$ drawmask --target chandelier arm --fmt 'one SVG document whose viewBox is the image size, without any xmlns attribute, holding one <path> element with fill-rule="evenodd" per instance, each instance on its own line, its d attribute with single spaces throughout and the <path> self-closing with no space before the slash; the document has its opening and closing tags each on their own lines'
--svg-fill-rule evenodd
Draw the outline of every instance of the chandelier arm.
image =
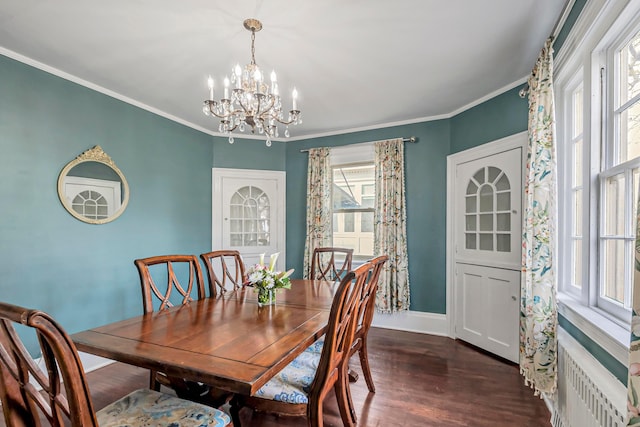
<svg viewBox="0 0 640 427">
<path fill-rule="evenodd" d="M 262 115 L 268 113 L 273 107 L 275 103 L 275 97 L 272 96 L 271 99 L 269 106 L 262 111 L 260 111 L 260 102 L 259 100 L 257 114 L 260 115 Z"/>
<path fill-rule="evenodd" d="M 239 109 L 235 109 L 231 111 L 230 111 L 225 115 L 223 115 L 217 114 L 213 108 L 213 103 L 207 102 L 207 104 L 209 108 L 210 113 L 214 116 L 220 119 L 227 120 L 238 114 L 242 112 L 243 111 Z M 232 132 L 234 130 L 238 127 L 238 125 L 234 123 L 234 126 L 228 130 L 228 132 Z"/>
<path fill-rule="evenodd" d="M 274 118 L 277 122 L 284 125 L 288 125 L 294 123 L 297 117 L 297 115 L 299 112 L 300 111 L 293 110 L 289 113 L 296 111 L 296 114 L 292 114 L 291 117 L 292 117 L 291 120 L 286 121 L 284 120 L 278 119 L 280 118 L 274 117 Z"/>
</svg>

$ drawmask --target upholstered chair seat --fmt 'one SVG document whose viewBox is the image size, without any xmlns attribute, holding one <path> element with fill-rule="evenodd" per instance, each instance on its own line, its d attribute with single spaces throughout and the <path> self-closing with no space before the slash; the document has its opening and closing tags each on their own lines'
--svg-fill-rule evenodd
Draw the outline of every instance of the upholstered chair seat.
<svg viewBox="0 0 640 427">
<path fill-rule="evenodd" d="M 288 403 L 299 404 L 309 404 L 308 394 L 319 364 L 321 352 L 318 352 L 310 347 L 297 357 L 286 367 L 260 389 L 256 392 L 255 396 L 266 399 Z"/>
<path fill-rule="evenodd" d="M 148 389 L 141 389 L 130 393 L 105 407 L 99 411 L 95 411 L 81 361 L 73 341 L 60 325 L 46 313 L 0 302 L 0 399 L 5 425 L 19 427 L 49 425 L 53 427 L 132 427 L 136 426 L 199 427 L 231 427 L 233 423 L 229 415 L 218 409 L 171 395 Z M 15 325 L 37 337 L 42 363 L 36 363 L 17 331 Z"/>
<path fill-rule="evenodd" d="M 324 342 L 324 336 L 321 337 L 321 338 L 316 341 L 309 347 L 304 351 L 314 353 L 321 354 L 323 348 Z"/>
<path fill-rule="evenodd" d="M 224 412 L 208 406 L 183 399 L 177 398 L 167 394 L 148 389 L 139 389 L 110 404 L 96 413 L 99 427 L 140 426 L 163 425 L 175 427 L 198 427 L 229 426 L 232 419 Z"/>
</svg>

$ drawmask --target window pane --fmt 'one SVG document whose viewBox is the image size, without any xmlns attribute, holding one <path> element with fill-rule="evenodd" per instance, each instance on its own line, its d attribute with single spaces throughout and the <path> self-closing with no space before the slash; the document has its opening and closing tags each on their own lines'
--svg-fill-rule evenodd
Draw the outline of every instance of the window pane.
<svg viewBox="0 0 640 427">
<path fill-rule="evenodd" d="M 363 196 L 361 202 L 362 207 L 367 208 L 374 208 L 375 206 L 375 201 L 374 197 L 368 196 Z"/>
<path fill-rule="evenodd" d="M 496 210 L 499 211 L 509 211 L 511 206 L 510 205 L 510 192 L 504 192 L 506 193 L 501 193 L 497 194 L 497 205 Z"/>
<path fill-rule="evenodd" d="M 574 142 L 574 146 L 573 155 L 573 160 L 572 164 L 574 165 L 573 170 L 572 186 L 576 187 L 582 185 L 582 176 L 583 172 L 582 163 L 582 148 L 583 144 L 581 139 Z"/>
<path fill-rule="evenodd" d="M 465 227 L 466 231 L 476 231 L 476 215 L 466 215 L 465 218 Z"/>
<path fill-rule="evenodd" d="M 353 249 L 355 259 L 366 259 L 373 256 L 373 244 L 374 212 L 354 211 L 365 208 L 375 209 L 375 168 L 373 163 L 359 165 L 337 166 L 333 168 L 333 185 L 332 189 L 333 205 L 333 246 Z"/>
<path fill-rule="evenodd" d="M 508 212 L 504 214 L 497 214 L 496 217 L 496 227 L 498 231 L 511 231 L 511 227 L 510 220 L 511 216 Z"/>
<path fill-rule="evenodd" d="M 618 302 L 623 303 L 624 299 L 624 294 L 625 274 L 624 267 L 625 263 L 624 248 L 624 240 L 604 240 L 604 256 L 602 286 L 600 290 L 601 296 L 606 297 Z"/>
<path fill-rule="evenodd" d="M 510 234 L 497 234 L 496 237 L 496 242 L 497 248 L 496 246 L 497 251 L 502 252 L 510 252 L 511 248 L 510 247 Z"/>
<path fill-rule="evenodd" d="M 475 195 L 477 191 L 478 187 L 473 181 L 470 181 L 467 187 L 466 195 Z"/>
<path fill-rule="evenodd" d="M 363 232 L 373 232 L 374 213 L 372 212 L 362 212 L 361 215 L 361 227 L 360 231 Z"/>
<path fill-rule="evenodd" d="M 476 196 L 470 196 L 472 197 L 467 196 L 466 199 L 466 207 L 465 209 L 466 213 L 475 213 L 476 211 Z"/>
<path fill-rule="evenodd" d="M 375 187 L 374 184 L 366 184 L 362 185 L 362 195 L 369 195 L 373 196 L 374 194 Z"/>
<path fill-rule="evenodd" d="M 499 169 L 495 167 L 488 167 L 488 182 L 489 182 L 493 183 L 497 178 L 502 171 Z"/>
<path fill-rule="evenodd" d="M 640 101 L 635 103 L 627 109 L 622 112 L 620 116 L 620 125 L 621 129 L 620 140 L 620 149 L 621 153 L 620 158 L 620 163 L 633 159 L 640 156 Z"/>
<path fill-rule="evenodd" d="M 479 215 L 480 219 L 480 230 L 483 231 L 493 231 L 493 214 L 481 214 L 483 215 Z"/>
<path fill-rule="evenodd" d="M 510 186 L 508 178 L 505 173 L 501 175 L 501 176 L 496 183 L 496 187 L 497 191 L 502 191 L 511 189 L 510 188 Z"/>
<path fill-rule="evenodd" d="M 607 178 L 604 187 L 604 204 L 603 208 L 604 220 L 604 233 L 608 236 L 620 236 L 624 235 L 624 216 L 625 202 L 624 198 L 625 190 L 625 181 L 623 173 Z"/>
<path fill-rule="evenodd" d="M 620 93 L 621 105 L 631 99 L 640 92 L 640 79 L 637 78 L 640 76 L 640 33 L 637 33 L 630 41 L 620 52 L 620 66 L 619 75 L 621 84 Z"/>
<path fill-rule="evenodd" d="M 343 213 L 344 217 L 344 231 L 347 232 L 354 232 L 355 227 L 354 226 L 354 214 L 353 212 Z"/>
<path fill-rule="evenodd" d="M 475 249 L 477 248 L 476 239 L 476 234 L 474 233 L 465 233 L 465 245 L 466 249 Z"/>
<path fill-rule="evenodd" d="M 493 190 L 491 186 L 487 184 L 482 186 L 480 190 L 480 212 L 492 212 L 494 208 L 493 204 L 494 198 L 494 194 Z"/>
<path fill-rule="evenodd" d="M 582 240 L 573 240 L 572 257 L 572 272 L 571 285 L 576 288 L 581 289 L 582 285 Z"/>
<path fill-rule="evenodd" d="M 573 233 L 574 236 L 579 237 L 583 235 L 582 226 L 582 217 L 583 213 L 582 204 L 582 190 L 578 189 L 573 192 L 573 222 L 574 226 Z"/>
<path fill-rule="evenodd" d="M 480 234 L 479 239 L 480 237 L 480 250 L 493 250 L 493 234 Z"/>
<path fill-rule="evenodd" d="M 582 86 L 581 86 L 574 91 L 572 98 L 573 119 L 572 140 L 582 134 L 583 124 L 583 90 Z"/>
</svg>

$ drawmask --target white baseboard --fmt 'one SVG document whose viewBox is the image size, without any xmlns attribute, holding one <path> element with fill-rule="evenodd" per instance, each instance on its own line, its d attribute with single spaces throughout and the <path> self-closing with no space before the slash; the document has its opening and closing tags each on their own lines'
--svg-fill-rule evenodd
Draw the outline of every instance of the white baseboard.
<svg viewBox="0 0 640 427">
<path fill-rule="evenodd" d="M 109 359 L 87 353 L 82 352 L 78 352 L 81 360 L 84 371 L 86 373 L 90 372 L 108 365 L 114 363 L 114 360 Z M 46 372 L 46 367 L 43 359 L 41 358 L 35 358 L 34 360 L 39 368 L 44 372 Z M 40 387 L 33 378 L 29 381 L 40 390 Z"/>
<path fill-rule="evenodd" d="M 449 323 L 446 315 L 433 313 L 413 311 L 408 311 L 390 314 L 375 313 L 373 320 L 372 326 L 382 328 L 422 333 L 441 336 L 449 336 Z"/>
<path fill-rule="evenodd" d="M 97 369 L 101 368 L 110 364 L 115 363 L 114 360 L 109 359 L 83 352 L 79 352 L 80 357 L 84 368 L 85 373 L 87 373 Z"/>
</svg>

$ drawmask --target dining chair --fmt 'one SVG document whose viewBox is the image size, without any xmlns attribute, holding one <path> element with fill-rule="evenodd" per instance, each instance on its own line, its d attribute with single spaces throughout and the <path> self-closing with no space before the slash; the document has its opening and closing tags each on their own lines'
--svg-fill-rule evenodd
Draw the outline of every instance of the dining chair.
<svg viewBox="0 0 640 427">
<path fill-rule="evenodd" d="M 139 273 L 143 304 L 143 310 L 144 314 L 162 310 L 172 307 L 174 303 L 186 304 L 194 300 L 193 291 L 195 286 L 196 299 L 206 298 L 202 272 L 198 258 L 194 255 L 162 255 L 139 259 L 133 261 Z M 161 372 L 150 370 L 150 388 L 160 392 L 160 386 L 164 385 L 173 389 L 180 397 L 191 398 L 197 397 L 206 392 L 206 387 L 197 383 L 178 378 L 170 377 Z M 156 281 L 166 280 L 166 286 L 160 286 Z M 174 295 L 174 289 L 178 295 Z"/>
<path fill-rule="evenodd" d="M 371 393 L 375 393 L 375 389 L 369 363 L 368 356 L 367 338 L 372 322 L 375 311 L 375 306 L 376 296 L 380 274 L 384 265 L 388 259 L 388 255 L 381 255 L 369 261 L 373 266 L 368 278 L 362 290 L 359 308 L 356 318 L 357 319 L 354 337 L 349 354 L 347 358 L 347 366 L 349 361 L 357 352 L 368 389 Z M 356 416 L 353 402 L 349 399 L 349 407 L 353 422 L 356 423 Z M 356 373 L 348 368 L 349 381 L 353 382 L 357 381 L 358 377 Z"/>
<path fill-rule="evenodd" d="M 223 294 L 229 290 L 235 290 L 241 288 L 246 280 L 246 272 L 244 262 L 238 250 L 219 250 L 201 254 L 200 257 L 203 261 L 206 268 L 208 279 L 210 296 L 216 297 L 219 290 Z"/>
<path fill-rule="evenodd" d="M 310 279 L 337 281 L 341 280 L 346 273 L 351 270 L 353 253 L 353 249 L 333 247 L 319 247 L 314 249 L 309 275 Z"/>
<path fill-rule="evenodd" d="M 370 329 L 375 311 L 375 302 L 379 278 L 383 267 L 388 259 L 388 255 L 381 255 L 368 261 L 373 265 L 365 284 L 362 289 L 359 308 L 356 318 L 357 319 L 356 328 L 352 345 L 347 359 L 347 363 L 355 353 L 358 353 L 360 362 L 367 386 L 370 392 L 375 393 L 375 389 L 368 359 L 367 336 Z M 325 337 L 323 336 L 311 345 L 306 351 L 310 352 L 320 353 L 323 349 Z M 356 382 L 359 376 L 352 370 L 348 368 L 348 377 L 350 382 Z M 355 423 L 356 417 L 353 403 L 349 400 L 349 407 L 352 418 Z"/>
<path fill-rule="evenodd" d="M 66 332 L 46 313 L 0 302 L 0 397 L 6 425 L 10 427 L 40 426 L 44 423 L 57 427 L 68 425 L 88 427 L 162 425 L 174 425 L 223 426 L 232 426 L 229 414 L 214 408 L 148 389 L 139 389 L 95 412 L 82 364 L 74 344 Z M 46 369 L 40 368 L 40 364 L 33 359 L 21 337 L 35 335 Z M 16 332 L 16 324 L 19 329 L 20 335 Z"/>
<path fill-rule="evenodd" d="M 346 368 L 354 335 L 361 294 L 367 278 L 374 265 L 367 262 L 353 271 L 348 272 L 340 282 L 333 300 L 328 321 L 324 345 L 321 352 L 304 351 L 262 387 L 252 396 L 235 395 L 231 401 L 231 415 L 236 427 L 240 427 L 239 410 L 243 407 L 249 407 L 255 411 L 298 416 L 306 415 L 308 425 L 312 427 L 323 427 L 323 402 L 330 389 L 334 389 L 343 424 L 349 426 L 354 425 L 349 406 L 351 400 Z"/>
<path fill-rule="evenodd" d="M 368 333 L 371 326 L 375 310 L 375 303 L 380 273 L 388 258 L 387 254 L 373 258 L 370 262 L 373 264 L 373 268 L 365 285 L 362 292 L 360 309 L 358 315 L 358 320 L 351 350 L 350 357 L 358 353 L 361 365 L 369 391 L 375 393 L 375 388 L 372 377 L 368 360 L 367 339 Z M 352 376 L 350 371 L 350 377 Z"/>
</svg>

